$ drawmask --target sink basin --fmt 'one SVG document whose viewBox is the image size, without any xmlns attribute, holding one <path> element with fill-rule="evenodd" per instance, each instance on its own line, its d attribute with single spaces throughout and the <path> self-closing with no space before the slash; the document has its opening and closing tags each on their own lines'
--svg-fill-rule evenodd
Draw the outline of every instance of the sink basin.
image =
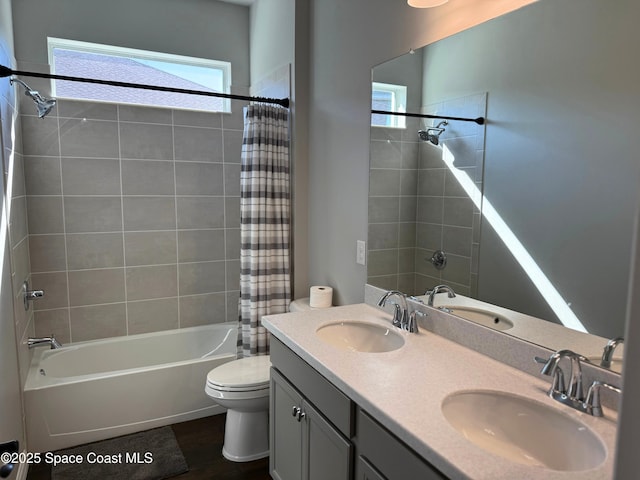
<svg viewBox="0 0 640 480">
<path fill-rule="evenodd" d="M 358 321 L 343 321 L 324 325 L 316 329 L 316 334 L 319 338 L 337 348 L 348 351 L 367 352 L 386 352 L 398 349 L 404 345 L 404 338 L 399 334 L 393 330 L 392 326 L 387 327 L 376 324 Z"/>
<path fill-rule="evenodd" d="M 606 451 L 602 442 L 590 429 L 580 422 L 544 404 L 522 397 L 496 391 L 466 391 L 455 393 L 444 399 L 442 406 L 442 411 L 447 421 L 467 439 L 484 450 L 518 463 L 561 471 L 577 471 L 591 469 L 600 465 L 606 459 Z"/>
<path fill-rule="evenodd" d="M 490 311 L 472 307 L 450 305 L 450 306 L 439 307 L 444 308 L 450 313 L 482 325 L 498 330 L 508 330 L 514 326 L 511 321 L 502 316 Z"/>
</svg>

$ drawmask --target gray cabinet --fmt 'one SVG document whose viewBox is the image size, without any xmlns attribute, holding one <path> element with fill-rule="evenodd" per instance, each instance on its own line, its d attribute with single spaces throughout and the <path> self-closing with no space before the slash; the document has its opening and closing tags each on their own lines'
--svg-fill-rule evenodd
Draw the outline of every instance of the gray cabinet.
<svg viewBox="0 0 640 480">
<path fill-rule="evenodd" d="M 276 370 L 272 368 L 271 377 L 271 429 L 270 433 L 271 439 L 270 473 L 275 480 L 349 480 L 351 472 L 352 444 L 345 438 Z"/>
<path fill-rule="evenodd" d="M 405 480 L 409 479 L 432 480 L 447 479 L 442 474 L 360 408 L 348 397 L 323 376 L 272 335 L 270 343 L 272 367 L 271 372 L 270 417 L 270 474 L 274 480 Z"/>
</svg>

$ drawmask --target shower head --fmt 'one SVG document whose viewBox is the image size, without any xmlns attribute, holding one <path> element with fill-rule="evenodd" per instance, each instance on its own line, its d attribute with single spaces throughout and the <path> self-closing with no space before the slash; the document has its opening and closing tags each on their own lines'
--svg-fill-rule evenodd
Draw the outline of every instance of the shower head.
<svg viewBox="0 0 640 480">
<path fill-rule="evenodd" d="M 448 122 L 446 120 L 441 122 L 435 127 L 431 127 L 424 130 L 419 130 L 418 132 L 419 138 L 423 141 L 429 142 L 436 146 L 439 145 L 439 137 L 445 130 L 444 126 L 448 125 Z"/>
<path fill-rule="evenodd" d="M 48 99 L 42 96 L 39 92 L 32 89 L 23 81 L 16 77 L 10 78 L 10 83 L 17 82 L 22 85 L 25 89 L 25 95 L 30 97 L 35 103 L 37 108 L 39 118 L 44 118 L 53 108 L 56 104 L 56 99 Z"/>
</svg>

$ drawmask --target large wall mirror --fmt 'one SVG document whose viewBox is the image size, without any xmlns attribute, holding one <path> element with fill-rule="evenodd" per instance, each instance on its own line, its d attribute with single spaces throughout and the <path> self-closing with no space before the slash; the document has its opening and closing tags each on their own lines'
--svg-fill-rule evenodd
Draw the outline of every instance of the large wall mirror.
<svg viewBox="0 0 640 480">
<path fill-rule="evenodd" d="M 640 39 L 635 23 L 638 7 L 627 4 L 613 8 L 603 0 L 542 0 L 374 67 L 374 101 L 377 85 L 402 85 L 407 87 L 404 111 L 473 117 L 486 114 L 487 122 L 484 126 L 453 121 L 441 126 L 439 120 L 407 119 L 405 126 L 385 125 L 385 118 L 372 118 L 370 174 L 368 264 L 368 284 L 419 295 L 434 285 L 445 282 L 462 294 L 545 320 L 540 327 L 554 323 L 598 337 L 598 342 L 624 335 L 630 266 L 640 178 L 640 137 L 638 130 L 640 107 L 640 65 L 635 60 Z M 439 249 L 447 254 L 447 266 L 438 271 L 431 259 Z M 470 187 L 462 190 L 461 177 Z M 384 91 L 378 96 L 384 107 Z M 572 348 L 563 344 L 549 348 Z"/>
</svg>

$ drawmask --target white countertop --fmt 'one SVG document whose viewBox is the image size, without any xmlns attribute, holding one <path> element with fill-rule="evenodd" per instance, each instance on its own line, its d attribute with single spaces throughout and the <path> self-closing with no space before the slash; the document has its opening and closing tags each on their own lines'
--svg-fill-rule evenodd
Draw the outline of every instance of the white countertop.
<svg viewBox="0 0 640 480">
<path fill-rule="evenodd" d="M 364 320 L 389 326 L 391 316 L 365 303 L 334 308 L 267 316 L 262 323 L 269 331 L 393 433 L 448 477 L 452 479 L 522 480 L 533 479 L 611 479 L 613 472 L 616 419 L 615 412 L 606 409 L 604 418 L 595 418 L 562 405 L 546 396 L 549 384 L 522 372 L 423 329 L 417 334 L 399 331 L 405 338 L 405 345 L 397 350 L 381 353 L 352 352 L 338 349 L 320 340 L 314 333 L 322 324 L 345 320 Z M 441 403 L 449 394 L 461 390 L 496 390 L 519 395 L 550 406 L 583 423 L 599 436 L 608 451 L 607 459 L 599 468 L 577 472 L 563 472 L 518 464 L 489 453 L 468 441 L 448 423 L 441 411 Z"/>
</svg>

